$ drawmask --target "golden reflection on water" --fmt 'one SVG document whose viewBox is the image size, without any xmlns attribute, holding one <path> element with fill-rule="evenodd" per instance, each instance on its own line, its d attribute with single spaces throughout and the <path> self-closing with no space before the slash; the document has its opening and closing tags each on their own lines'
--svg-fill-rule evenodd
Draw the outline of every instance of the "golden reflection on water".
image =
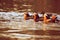
<svg viewBox="0 0 60 40">
<path fill-rule="evenodd" d="M 44 23 L 43 26 L 43 30 L 46 31 L 46 26 L 48 25 Z"/>
<path fill-rule="evenodd" d="M 6 28 L 10 28 L 10 29 L 6 29 L 6 31 L 3 30 L 3 31 L 0 32 L 0 34 L 1 36 L 4 36 L 4 37 L 1 38 L 4 38 L 5 37 L 6 40 L 8 40 L 8 35 L 10 39 L 9 40 L 12 40 L 13 39 L 13 40 L 50 40 L 50 39 L 54 40 L 55 39 L 56 40 L 60 38 L 60 36 L 57 35 L 56 36 L 52 35 L 50 36 L 50 34 L 49 31 L 46 31 L 51 29 L 51 27 L 48 26 L 57 26 L 57 24 L 52 24 L 52 25 L 51 24 L 45 24 L 43 22 L 41 23 L 41 22 L 35 22 L 33 20 L 25 20 L 25 21 L 21 20 L 21 22 L 15 22 L 15 21 L 12 21 L 12 22 L 2 22 L 0 23 L 1 25 L 0 26 L 4 28 L 6 27 Z M 32 36 L 32 38 L 25 38 L 25 39 L 23 38 L 24 37 L 24 32 L 26 35 L 29 35 Z M 21 37 L 21 34 L 23 34 L 22 36 L 23 36 L 22 38 L 18 38 L 18 37 Z M 57 28 L 56 29 L 52 28 L 52 30 L 57 30 Z M 14 38 L 14 36 L 16 36 L 17 38 Z M 16 35 L 16 32 L 18 32 L 17 35 Z M 20 35 L 20 36 L 17 37 L 17 35 Z M 1 40 L 5 40 L 0 38 Z M 10 34 L 10 32 L 13 32 Z M 46 28 L 49 27 L 48 29 Z M 17 30 L 15 30 L 16 28 Z M 59 28 L 58 30 L 60 30 Z M 30 29 L 31 31 L 29 31 Z M 43 30 L 42 32 L 41 30 Z M 14 29 L 14 30 L 11 30 Z M 38 35 L 38 34 L 40 34 Z M 47 34 L 45 35 L 45 34 Z M 41 37 L 43 37 L 41 38 Z M 54 37 L 52 38 L 52 37 Z M 22 31 L 21 30 L 22 30 Z M 21 31 L 21 32 L 20 32 Z M 1 33 L 2 32 L 2 33 Z M 5 34 L 4 33 L 5 33 Z M 13 34 L 13 35 L 12 34 Z M 14 34 L 15 34 L 15 35 Z M 43 35 L 44 34 L 44 35 Z M 5 36 L 4 35 L 5 35 Z M 56 38 L 55 38 L 56 37 Z M 53 39 L 54 38 L 54 39 Z"/>
</svg>

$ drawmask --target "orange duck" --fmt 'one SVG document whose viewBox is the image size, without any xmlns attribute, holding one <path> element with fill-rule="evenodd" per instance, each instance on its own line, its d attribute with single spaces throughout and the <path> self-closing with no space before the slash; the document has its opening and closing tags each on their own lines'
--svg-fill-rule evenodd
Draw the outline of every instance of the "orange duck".
<svg viewBox="0 0 60 40">
<path fill-rule="evenodd" d="M 39 17 L 37 13 L 34 13 L 33 17 L 34 15 L 34 21 L 36 22 L 40 21 L 39 20 L 38 21 Z"/>
</svg>

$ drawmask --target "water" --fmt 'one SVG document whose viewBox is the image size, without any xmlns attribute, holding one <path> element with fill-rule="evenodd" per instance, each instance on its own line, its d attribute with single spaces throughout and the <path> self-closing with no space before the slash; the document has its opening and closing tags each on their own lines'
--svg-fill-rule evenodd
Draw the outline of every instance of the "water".
<svg viewBox="0 0 60 40">
<path fill-rule="evenodd" d="M 13 20 L 15 21 L 5 22 L 0 22 L 0 40 L 60 40 L 60 23 L 53 23 L 43 24 L 45 23 L 38 21 L 40 22 L 34 22 L 32 19 L 28 20 L 24 20 L 23 17 L 19 20 L 21 21 L 17 21 Z"/>
</svg>

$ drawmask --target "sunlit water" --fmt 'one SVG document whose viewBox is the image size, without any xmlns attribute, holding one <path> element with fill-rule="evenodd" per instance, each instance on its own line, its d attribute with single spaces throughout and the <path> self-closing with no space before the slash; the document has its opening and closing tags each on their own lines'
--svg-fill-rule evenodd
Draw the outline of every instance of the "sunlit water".
<svg viewBox="0 0 60 40">
<path fill-rule="evenodd" d="M 0 39 L 3 40 L 60 40 L 60 23 L 50 23 L 46 24 L 42 22 L 44 21 L 40 22 L 42 21 L 36 22 L 35 23 L 33 19 L 28 20 L 24 20 L 23 17 L 18 21 L 14 20 L 13 22 L 13 20 L 9 22 L 0 22 L 0 36 L 1 34 Z M 48 31 L 51 30 L 53 31 Z M 55 35 L 55 33 L 56 33 L 56 34 Z"/>
</svg>

